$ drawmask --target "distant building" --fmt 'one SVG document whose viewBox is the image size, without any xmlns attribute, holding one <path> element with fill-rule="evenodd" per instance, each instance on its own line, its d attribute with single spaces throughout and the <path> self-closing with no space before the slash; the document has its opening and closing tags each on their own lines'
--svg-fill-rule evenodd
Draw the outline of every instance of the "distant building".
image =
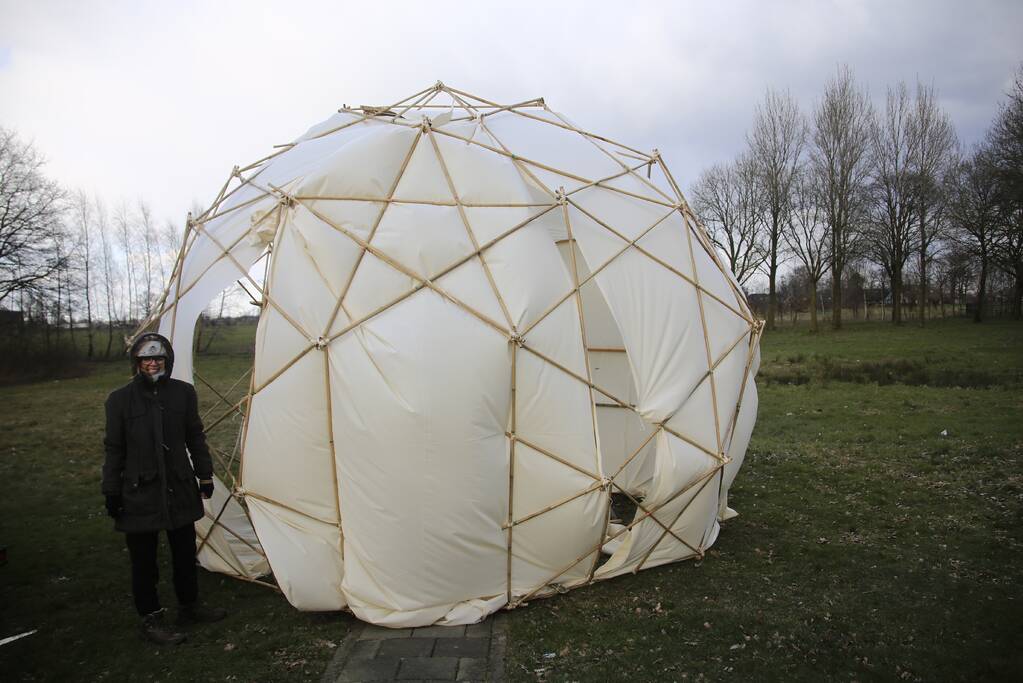
<svg viewBox="0 0 1023 683">
<path fill-rule="evenodd" d="M 0 328 L 11 326 L 20 326 L 24 320 L 24 315 L 22 311 L 17 311 L 4 309 L 0 309 Z"/>
</svg>

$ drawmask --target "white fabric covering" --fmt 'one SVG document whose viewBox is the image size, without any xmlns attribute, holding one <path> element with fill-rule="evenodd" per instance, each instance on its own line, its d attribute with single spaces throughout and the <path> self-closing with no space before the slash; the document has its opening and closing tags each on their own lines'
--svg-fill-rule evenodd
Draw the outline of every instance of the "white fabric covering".
<svg viewBox="0 0 1023 683">
<path fill-rule="evenodd" d="M 236 175 L 225 197 L 195 223 L 159 324 L 180 352 L 174 375 L 191 380 L 190 349 L 195 319 L 206 304 L 272 247 L 256 343 L 253 388 L 244 429 L 240 491 L 248 510 L 225 498 L 225 517 L 246 543 L 215 530 L 201 558 L 206 567 L 251 577 L 267 570 L 255 547 L 266 556 L 287 599 L 302 610 L 350 609 L 363 620 L 395 627 L 475 622 L 503 606 L 604 578 L 701 554 L 717 537 L 719 519 L 731 514 L 726 495 L 740 465 L 756 418 L 757 323 L 658 159 L 587 135 L 544 106 L 472 109 L 439 83 L 434 94 L 453 103 L 449 110 L 394 107 L 386 115 L 345 110 L 314 126 L 286 150 Z M 608 524 L 611 493 L 631 496 L 641 503 L 632 526 Z"/>
</svg>

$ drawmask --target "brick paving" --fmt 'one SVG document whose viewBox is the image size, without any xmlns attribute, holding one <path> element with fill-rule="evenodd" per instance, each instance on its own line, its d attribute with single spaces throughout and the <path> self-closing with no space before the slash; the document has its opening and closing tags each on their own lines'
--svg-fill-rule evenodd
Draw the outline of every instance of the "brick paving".
<svg viewBox="0 0 1023 683">
<path fill-rule="evenodd" d="M 506 635 L 503 614 L 496 614 L 481 623 L 467 626 L 433 626 L 411 629 L 391 629 L 365 624 L 355 627 L 341 644 L 322 678 L 322 683 L 345 683 L 361 681 L 477 681 L 500 682 L 504 680 L 503 670 Z"/>
</svg>

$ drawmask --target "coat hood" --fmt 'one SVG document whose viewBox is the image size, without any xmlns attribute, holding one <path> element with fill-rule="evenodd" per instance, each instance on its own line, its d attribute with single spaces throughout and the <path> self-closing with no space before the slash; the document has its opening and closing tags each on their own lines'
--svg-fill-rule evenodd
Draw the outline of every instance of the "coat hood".
<svg viewBox="0 0 1023 683">
<path fill-rule="evenodd" d="M 139 366 L 137 354 L 144 343 L 151 341 L 158 341 L 165 347 L 167 359 L 165 366 L 165 376 L 170 377 L 173 371 L 174 359 L 174 353 L 172 345 L 167 338 L 157 333 L 145 333 L 136 338 L 131 347 L 129 353 L 129 357 L 132 369 L 133 376 L 139 374 Z"/>
</svg>

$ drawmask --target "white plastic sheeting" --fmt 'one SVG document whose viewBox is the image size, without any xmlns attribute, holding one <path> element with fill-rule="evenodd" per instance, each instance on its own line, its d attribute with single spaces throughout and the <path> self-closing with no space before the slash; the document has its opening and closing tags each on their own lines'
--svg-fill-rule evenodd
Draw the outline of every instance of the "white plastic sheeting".
<svg viewBox="0 0 1023 683">
<path fill-rule="evenodd" d="M 179 349 L 190 349 L 195 319 L 209 300 L 269 251 L 247 417 L 242 435 L 241 506 L 229 501 L 223 513 L 236 526 L 250 518 L 259 542 L 238 533 L 211 535 L 206 567 L 253 576 L 264 553 L 287 600 L 303 610 L 349 609 L 364 620 L 395 627 L 475 622 L 498 608 L 619 574 L 699 555 L 716 539 L 719 519 L 731 514 L 726 495 L 742 460 L 755 419 L 759 326 L 657 154 L 640 152 L 583 132 L 539 101 L 504 108 L 439 84 L 389 108 L 340 111 L 273 156 L 235 173 L 211 209 L 195 220 L 161 313 L 160 328 Z M 612 493 L 639 505 L 631 524 L 610 522 Z M 183 352 L 174 373 L 190 380 L 191 360 Z"/>
</svg>

